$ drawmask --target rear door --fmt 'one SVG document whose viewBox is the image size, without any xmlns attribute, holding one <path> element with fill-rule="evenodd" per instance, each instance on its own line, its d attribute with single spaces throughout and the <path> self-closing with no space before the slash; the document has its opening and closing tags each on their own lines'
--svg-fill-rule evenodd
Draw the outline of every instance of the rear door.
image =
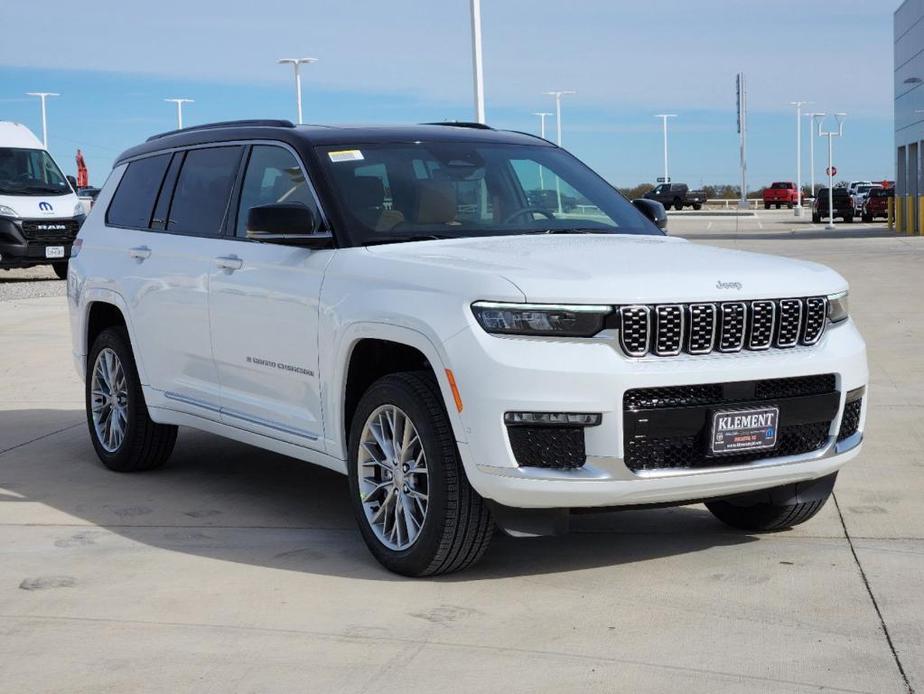
<svg viewBox="0 0 924 694">
<path fill-rule="evenodd" d="M 146 231 L 127 231 L 125 261 L 129 265 L 123 277 L 136 335 L 153 401 L 165 407 L 217 419 L 219 392 L 217 374 L 212 356 L 208 311 L 208 275 L 222 226 L 243 150 L 242 146 L 211 146 L 163 155 L 168 161 L 153 211 L 139 210 L 133 223 L 149 227 Z M 129 165 L 128 176 L 138 161 Z"/>
<path fill-rule="evenodd" d="M 251 147 L 225 240 L 219 241 L 210 260 L 210 318 L 214 355 L 221 387 L 221 419 L 229 425 L 305 447 L 323 450 L 320 377 L 318 370 L 318 331 L 320 290 L 325 269 L 333 256 L 334 250 L 315 250 L 247 240 L 246 221 L 250 207 L 275 203 L 300 203 L 315 210 L 318 219 L 324 219 L 305 170 L 295 152 L 283 144 L 258 144 Z"/>
</svg>

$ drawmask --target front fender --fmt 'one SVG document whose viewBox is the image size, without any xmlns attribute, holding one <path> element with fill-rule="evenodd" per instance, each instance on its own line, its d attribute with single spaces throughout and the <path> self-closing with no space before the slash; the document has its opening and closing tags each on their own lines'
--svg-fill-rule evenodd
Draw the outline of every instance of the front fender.
<svg viewBox="0 0 924 694">
<path fill-rule="evenodd" d="M 320 373 L 329 375 L 323 381 L 322 401 L 324 412 L 324 428 L 327 450 L 331 455 L 343 459 L 347 457 L 346 433 L 344 427 L 344 408 L 349 364 L 356 346 L 362 339 L 378 339 L 406 345 L 421 352 L 432 366 L 457 441 L 465 441 L 465 431 L 460 414 L 456 407 L 445 369 L 450 368 L 448 358 L 441 342 L 433 336 L 413 328 L 372 321 L 359 321 L 343 326 L 329 350 L 321 350 Z"/>
</svg>

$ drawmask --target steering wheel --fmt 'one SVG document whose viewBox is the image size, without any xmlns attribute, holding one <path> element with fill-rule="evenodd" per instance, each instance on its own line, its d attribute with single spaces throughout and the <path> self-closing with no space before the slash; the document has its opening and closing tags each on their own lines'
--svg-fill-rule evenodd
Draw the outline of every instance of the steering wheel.
<svg viewBox="0 0 924 694">
<path fill-rule="evenodd" d="M 536 213 L 543 214 L 550 220 L 556 219 L 555 215 L 549 210 L 544 208 L 533 206 L 526 206 L 515 211 L 503 219 L 502 224 L 508 224 L 517 218 L 527 214 Z"/>
</svg>

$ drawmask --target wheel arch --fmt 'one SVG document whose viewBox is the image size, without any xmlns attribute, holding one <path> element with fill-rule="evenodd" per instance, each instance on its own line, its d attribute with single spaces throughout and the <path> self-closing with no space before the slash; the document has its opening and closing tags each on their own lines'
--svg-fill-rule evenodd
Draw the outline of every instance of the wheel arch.
<svg viewBox="0 0 924 694">
<path fill-rule="evenodd" d="M 146 384 L 147 380 L 141 353 L 138 349 L 134 331 L 127 305 L 121 295 L 111 290 L 99 289 L 92 289 L 85 292 L 83 299 L 83 323 L 79 330 L 79 352 L 85 360 L 97 335 L 108 327 L 121 325 L 126 328 L 139 377 L 142 384 Z"/>
<path fill-rule="evenodd" d="M 326 420 L 330 425 L 326 432 L 330 454 L 346 459 L 347 455 L 347 439 L 352 417 L 361 396 L 372 382 L 386 374 L 409 370 L 430 370 L 438 384 L 456 439 L 461 441 L 464 430 L 447 373 L 447 361 L 427 335 L 409 328 L 380 324 L 354 324 L 345 331 L 342 342 L 341 358 L 330 381 L 332 394 L 326 398 L 329 416 Z"/>
</svg>

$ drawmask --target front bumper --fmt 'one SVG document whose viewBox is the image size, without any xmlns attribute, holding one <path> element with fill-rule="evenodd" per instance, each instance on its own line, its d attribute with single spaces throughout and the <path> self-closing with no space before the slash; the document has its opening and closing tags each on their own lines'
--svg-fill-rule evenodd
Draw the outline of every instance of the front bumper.
<svg viewBox="0 0 924 694">
<path fill-rule="evenodd" d="M 83 221 L 83 217 L 60 219 L 24 219 L 5 217 L 0 217 L 0 268 L 20 268 L 65 261 L 69 259 L 73 242 Z M 63 247 L 63 258 L 47 258 L 48 247 Z M 38 228 L 43 225 L 48 228 Z"/>
<path fill-rule="evenodd" d="M 837 443 L 847 392 L 866 386 L 868 378 L 865 344 L 850 320 L 829 329 L 815 346 L 696 356 L 625 358 L 611 339 L 549 340 L 490 336 L 474 326 L 445 342 L 464 405 L 459 449 L 470 482 L 481 495 L 505 506 L 521 508 L 599 507 L 678 502 L 730 495 L 819 478 L 834 472 L 859 452 L 868 398 L 864 398 L 856 433 Z M 735 466 L 633 471 L 625 463 L 623 396 L 630 389 L 784 378 L 834 373 L 840 401 L 824 445 L 809 453 L 756 460 Z M 504 413 L 512 411 L 601 413 L 601 425 L 584 429 L 586 464 L 573 470 L 518 466 L 504 422 Z"/>
</svg>

